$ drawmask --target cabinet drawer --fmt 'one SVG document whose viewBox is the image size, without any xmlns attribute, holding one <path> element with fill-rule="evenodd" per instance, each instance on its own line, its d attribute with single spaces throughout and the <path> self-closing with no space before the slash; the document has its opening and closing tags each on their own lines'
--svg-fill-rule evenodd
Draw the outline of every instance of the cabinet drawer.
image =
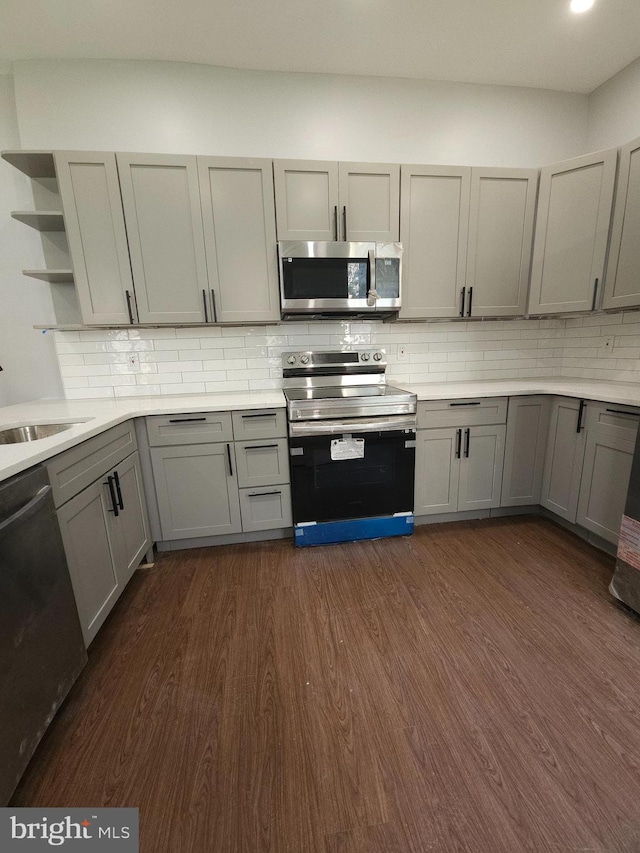
<svg viewBox="0 0 640 853">
<path fill-rule="evenodd" d="M 624 440 L 635 441 L 640 420 L 640 410 L 634 407 L 609 403 L 604 403 L 588 401 L 587 406 L 586 420 L 585 424 L 588 432 L 594 430 L 603 435 Z"/>
<path fill-rule="evenodd" d="M 119 463 L 138 448 L 133 423 L 129 421 L 110 429 L 53 458 L 47 465 L 55 506 L 59 507 Z"/>
<path fill-rule="evenodd" d="M 278 409 L 236 411 L 232 412 L 234 437 L 236 441 L 285 437 L 287 433 L 286 422 L 286 412 L 284 408 Z"/>
<path fill-rule="evenodd" d="M 235 445 L 238 482 L 240 487 L 267 486 L 290 482 L 288 456 L 288 443 L 286 438 L 266 442 L 262 440 L 251 442 L 239 442 Z"/>
<path fill-rule="evenodd" d="M 244 532 L 283 528 L 292 526 L 291 494 L 289 485 L 281 485 L 276 488 L 246 489 L 239 489 L 242 520 L 242 528 Z"/>
<path fill-rule="evenodd" d="M 500 424 L 506 422 L 507 406 L 507 397 L 496 397 L 495 398 L 465 399 L 466 398 L 447 400 L 417 402 L 417 422 L 418 428 L 464 427 L 477 425 Z"/>
<path fill-rule="evenodd" d="M 231 414 L 227 412 L 213 413 L 202 413 L 178 414 L 167 416 L 153 416 L 146 419 L 148 437 L 150 446 L 158 446 L 181 445 L 218 442 L 229 442 L 233 441 Z"/>
</svg>

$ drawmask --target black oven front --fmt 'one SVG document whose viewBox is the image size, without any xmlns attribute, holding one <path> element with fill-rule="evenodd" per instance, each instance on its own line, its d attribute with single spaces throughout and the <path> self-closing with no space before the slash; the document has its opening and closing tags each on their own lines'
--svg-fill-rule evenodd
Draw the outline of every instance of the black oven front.
<svg viewBox="0 0 640 853">
<path fill-rule="evenodd" d="M 289 441 L 294 522 L 296 526 L 361 519 L 369 519 L 408 515 L 413 518 L 414 501 L 415 429 L 399 429 L 361 432 L 319 434 L 291 437 Z"/>
</svg>

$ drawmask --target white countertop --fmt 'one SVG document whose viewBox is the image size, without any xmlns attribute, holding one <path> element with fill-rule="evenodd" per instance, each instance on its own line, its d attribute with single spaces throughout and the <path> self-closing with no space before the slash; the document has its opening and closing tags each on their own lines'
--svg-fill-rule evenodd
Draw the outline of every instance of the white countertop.
<svg viewBox="0 0 640 853">
<path fill-rule="evenodd" d="M 503 380 L 479 380 L 439 383 L 418 384 L 396 383 L 391 378 L 389 381 L 417 394 L 418 401 L 471 398 L 497 396 L 514 396 L 547 394 L 587 399 L 624 405 L 640 406 L 640 384 L 565 378 L 543 377 L 542 378 Z"/>
<path fill-rule="evenodd" d="M 0 445 L 0 481 L 20 472 L 82 442 L 118 424 L 136 417 L 152 415 L 272 408 L 285 408 L 284 396 L 280 390 L 268 391 L 234 392 L 227 393 L 123 398 L 118 400 L 108 399 L 82 400 L 41 400 L 0 408 L 0 430 L 28 424 L 80 421 L 84 423 L 51 437 L 31 442 L 6 445 Z"/>
<path fill-rule="evenodd" d="M 0 430 L 27 424 L 84 421 L 80 425 L 52 437 L 32 442 L 0 446 L 0 482 L 126 420 L 151 415 L 222 411 L 286 407 L 282 390 L 227 393 L 86 400 L 41 400 L 0 408 Z M 537 394 L 549 394 L 596 400 L 624 405 L 640 406 L 640 384 L 556 378 L 540 378 L 509 380 L 484 380 L 423 384 L 396 383 L 390 377 L 389 384 L 397 384 L 417 394 L 419 401 L 458 398 L 473 398 L 491 396 L 517 396 Z"/>
</svg>

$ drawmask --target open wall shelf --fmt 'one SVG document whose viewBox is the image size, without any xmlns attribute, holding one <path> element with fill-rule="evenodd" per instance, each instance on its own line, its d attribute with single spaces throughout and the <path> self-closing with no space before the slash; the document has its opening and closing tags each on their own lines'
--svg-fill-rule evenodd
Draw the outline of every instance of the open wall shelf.
<svg viewBox="0 0 640 853">
<path fill-rule="evenodd" d="M 30 151 L 11 150 L 7 151 L 3 151 L 1 156 L 6 161 L 31 178 L 55 178 L 56 176 L 54 157 L 52 151 Z"/>
<path fill-rule="evenodd" d="M 39 231 L 49 231 L 60 232 L 65 230 L 64 220 L 62 212 L 56 211 L 12 211 L 11 217 Z"/>
<path fill-rule="evenodd" d="M 23 275 L 53 284 L 66 283 L 74 283 L 74 278 L 72 269 L 57 269 L 53 270 L 41 269 L 22 270 Z"/>
</svg>

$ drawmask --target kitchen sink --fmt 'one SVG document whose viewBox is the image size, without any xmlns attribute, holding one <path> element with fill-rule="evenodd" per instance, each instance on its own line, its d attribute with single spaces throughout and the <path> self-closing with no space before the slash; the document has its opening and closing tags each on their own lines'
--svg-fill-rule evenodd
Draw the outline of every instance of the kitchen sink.
<svg viewBox="0 0 640 853">
<path fill-rule="evenodd" d="M 80 425 L 85 422 L 81 421 L 79 422 L 58 423 L 27 425 L 4 430 L 0 431 L 0 445 L 35 441 L 41 439 L 53 436 L 64 431 Z"/>
</svg>

